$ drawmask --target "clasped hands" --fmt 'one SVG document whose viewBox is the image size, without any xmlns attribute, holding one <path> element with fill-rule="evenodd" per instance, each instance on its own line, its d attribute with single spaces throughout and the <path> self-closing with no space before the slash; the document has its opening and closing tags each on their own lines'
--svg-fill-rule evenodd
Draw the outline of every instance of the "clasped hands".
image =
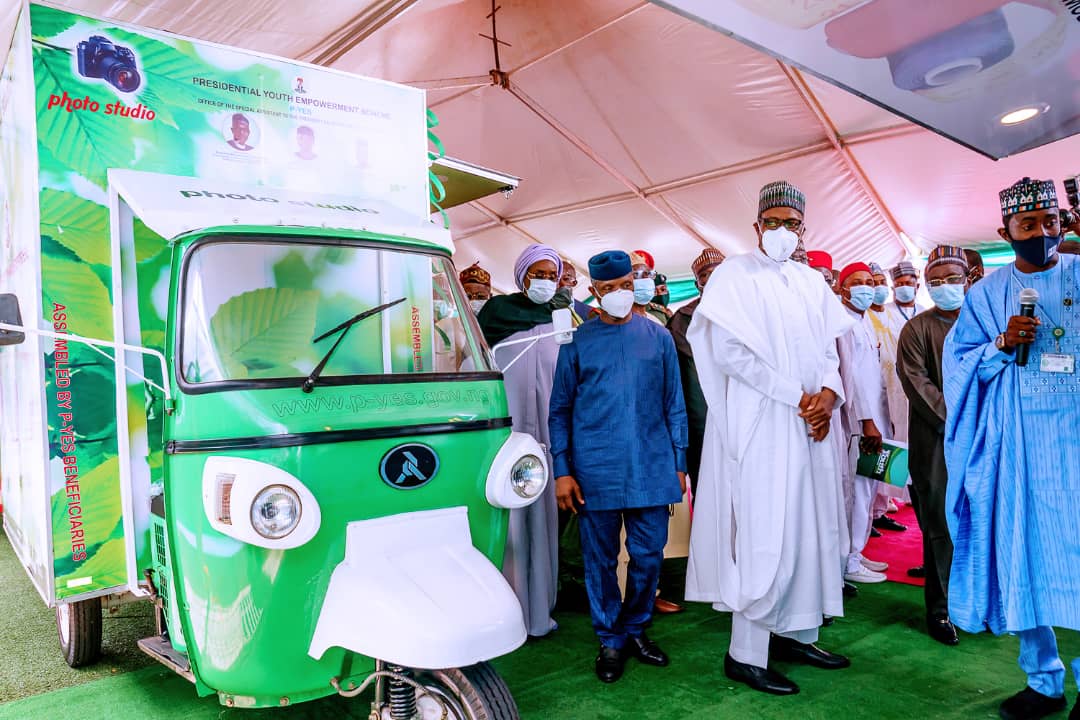
<svg viewBox="0 0 1080 720">
<path fill-rule="evenodd" d="M 823 388 L 820 392 L 813 394 L 803 393 L 799 406 L 799 415 L 807 424 L 810 430 L 809 435 L 816 442 L 821 442 L 828 436 L 831 419 L 837 396 L 835 392 L 828 388 Z"/>
</svg>

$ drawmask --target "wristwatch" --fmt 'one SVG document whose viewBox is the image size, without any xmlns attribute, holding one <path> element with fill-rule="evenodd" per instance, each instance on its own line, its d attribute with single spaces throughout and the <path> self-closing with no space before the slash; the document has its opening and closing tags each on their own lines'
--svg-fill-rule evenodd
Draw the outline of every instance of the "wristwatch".
<svg viewBox="0 0 1080 720">
<path fill-rule="evenodd" d="M 998 350 L 1002 351 L 1006 351 L 1006 337 L 1005 333 L 1000 333 L 996 338 L 994 342 Z"/>
</svg>

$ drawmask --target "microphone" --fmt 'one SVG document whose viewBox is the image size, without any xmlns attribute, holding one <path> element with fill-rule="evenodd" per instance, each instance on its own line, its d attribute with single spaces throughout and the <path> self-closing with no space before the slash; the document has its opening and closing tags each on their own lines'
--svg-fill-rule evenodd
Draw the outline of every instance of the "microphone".
<svg viewBox="0 0 1080 720">
<path fill-rule="evenodd" d="M 1039 299 L 1039 295 L 1038 291 L 1032 288 L 1024 288 L 1019 294 L 1020 312 L 1020 316 L 1025 317 L 1034 317 L 1035 307 Z M 1027 365 L 1031 346 L 1030 344 L 1022 344 L 1017 347 L 1016 354 L 1016 364 L 1022 367 Z"/>
</svg>

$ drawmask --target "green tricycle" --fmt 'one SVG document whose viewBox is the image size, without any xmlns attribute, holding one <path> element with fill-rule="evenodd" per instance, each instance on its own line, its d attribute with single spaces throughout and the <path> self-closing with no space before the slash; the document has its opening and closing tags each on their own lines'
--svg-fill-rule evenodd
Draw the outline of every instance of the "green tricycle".
<svg viewBox="0 0 1080 720">
<path fill-rule="evenodd" d="M 35 343 L 42 346 L 24 357 L 40 363 L 42 348 L 53 363 L 87 347 L 116 361 L 119 460 L 113 466 L 123 504 L 124 587 L 54 600 L 61 646 L 69 665 L 91 664 L 100 656 L 102 608 L 123 599 L 153 602 L 157 632 L 138 642 L 142 650 L 230 708 L 286 706 L 334 694 L 356 696 L 374 686 L 373 719 L 508 720 L 519 717 L 510 691 L 487 661 L 518 648 L 526 638 L 520 604 L 500 572 L 510 510 L 534 502 L 549 481 L 545 450 L 530 436 L 512 432 L 503 383 L 455 275 L 449 231 L 372 202 L 130 171 L 109 171 L 114 338 L 91 338 L 65 333 L 68 307 L 45 308 L 46 327 L 22 319 L 16 295 L 0 296 L 0 358 Z M 78 470 L 67 474 L 68 510 L 90 517 L 90 498 L 79 500 Z M 165 317 L 164 333 L 145 327 L 151 315 Z M 78 437 L 70 439 L 60 458 L 77 458 Z M 79 370 L 56 365 L 58 384 Z"/>
</svg>

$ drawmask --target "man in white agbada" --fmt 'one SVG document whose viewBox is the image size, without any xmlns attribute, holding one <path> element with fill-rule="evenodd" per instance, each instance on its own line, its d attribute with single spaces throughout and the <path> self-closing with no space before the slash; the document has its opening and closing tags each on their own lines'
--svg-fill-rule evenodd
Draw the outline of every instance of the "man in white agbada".
<svg viewBox="0 0 1080 720">
<path fill-rule="evenodd" d="M 784 695 L 798 693 L 798 685 L 767 667 L 770 655 L 831 670 L 849 666 L 849 660 L 814 646 L 824 616 L 843 616 L 842 569 L 847 547 L 842 494 L 833 446 L 827 439 L 834 407 L 843 401 L 835 341 L 854 324 L 816 270 L 789 260 L 803 230 L 804 195 L 789 183 L 769 183 L 761 190 L 757 224 L 759 250 L 727 259 L 711 276 L 688 332 L 709 412 L 691 537 L 686 599 L 713 603 L 715 610 L 733 612 L 731 645 L 725 660 L 726 676 L 763 692 Z"/>
<path fill-rule="evenodd" d="M 895 302 L 888 302 L 889 289 L 885 271 L 875 263 L 869 263 L 874 279 L 874 302 L 865 314 L 877 339 L 884 393 L 882 399 L 890 426 L 879 428 L 885 438 L 907 443 L 909 404 L 900 382 L 896 367 L 898 337 L 904 325 L 920 310 L 914 302 L 918 287 L 918 273 L 910 262 L 903 261 L 890 271 L 893 282 Z M 879 530 L 898 532 L 906 531 L 907 527 L 885 514 L 894 497 L 910 503 L 910 497 L 905 488 L 897 488 L 881 483 L 873 507 L 873 527 Z"/>
<path fill-rule="evenodd" d="M 889 271 L 892 278 L 894 301 L 884 305 L 882 312 L 870 314 L 871 320 L 881 346 L 881 364 L 890 421 L 892 425 L 892 439 L 907 443 L 908 430 L 909 402 L 896 372 L 897 346 L 900 333 L 907 322 L 922 310 L 916 303 L 916 295 L 919 285 L 919 272 L 911 262 L 902 261 Z"/>
<path fill-rule="evenodd" d="M 862 553 L 870 537 L 874 504 L 881 482 L 855 474 L 859 452 L 880 453 L 884 433 L 879 429 L 891 426 L 885 401 L 877 340 L 867 315 L 874 296 L 872 268 L 864 263 L 851 263 L 841 271 L 839 281 L 844 309 L 856 324 L 838 342 L 840 372 L 845 389 L 846 403 L 842 412 L 842 427 L 848 442 L 849 459 L 843 470 L 843 486 L 847 501 L 849 530 L 851 543 L 845 570 L 845 580 L 854 583 L 877 583 L 886 581 L 887 564 L 867 559 Z"/>
</svg>

